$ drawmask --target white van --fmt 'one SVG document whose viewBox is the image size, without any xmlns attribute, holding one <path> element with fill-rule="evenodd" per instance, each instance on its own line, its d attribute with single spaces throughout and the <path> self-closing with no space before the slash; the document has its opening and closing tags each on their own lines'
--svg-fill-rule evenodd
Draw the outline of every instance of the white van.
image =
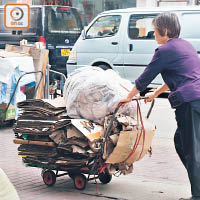
<svg viewBox="0 0 200 200">
<path fill-rule="evenodd" d="M 158 46 L 154 38 L 154 33 L 152 23 L 153 18 L 157 15 L 162 12 L 168 11 L 176 13 L 178 16 L 182 27 L 180 37 L 190 41 L 196 49 L 199 55 L 200 53 L 200 27 L 199 23 L 200 17 L 200 7 L 188 7 L 182 8 L 179 7 L 175 8 L 160 8 L 144 9 L 132 8 L 107 11 L 100 14 L 94 19 L 83 32 L 75 44 L 70 54 L 67 64 L 67 73 L 69 74 L 75 69 L 85 65 L 98 66 L 105 69 L 111 68 L 119 73 L 121 77 L 128 79 L 133 82 L 139 76 L 150 61 L 153 55 L 155 50 Z M 157 86 L 163 83 L 160 75 L 152 82 L 151 86 Z"/>
</svg>

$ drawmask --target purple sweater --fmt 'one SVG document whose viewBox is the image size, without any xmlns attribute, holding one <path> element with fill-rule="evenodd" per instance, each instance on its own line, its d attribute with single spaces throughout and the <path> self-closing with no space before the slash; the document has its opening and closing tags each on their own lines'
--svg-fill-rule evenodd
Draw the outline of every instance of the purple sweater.
<svg viewBox="0 0 200 200">
<path fill-rule="evenodd" d="M 151 61 L 144 71 L 135 82 L 136 87 L 139 91 L 143 91 L 160 72 L 164 81 L 168 86 L 170 90 L 169 100 L 172 106 L 172 107 L 176 107 L 180 105 L 185 102 L 189 102 L 200 98 L 200 59 L 196 51 L 192 45 L 188 42 L 182 39 L 178 38 L 171 39 L 165 44 L 156 49 L 153 57 Z"/>
</svg>

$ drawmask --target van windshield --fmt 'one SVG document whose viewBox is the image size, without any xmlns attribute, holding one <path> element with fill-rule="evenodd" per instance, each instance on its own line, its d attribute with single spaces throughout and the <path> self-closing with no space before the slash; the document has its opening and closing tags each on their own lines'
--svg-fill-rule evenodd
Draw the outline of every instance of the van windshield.
<svg viewBox="0 0 200 200">
<path fill-rule="evenodd" d="M 65 34 L 67 33 L 76 34 L 80 34 L 82 29 L 81 21 L 80 17 L 78 13 L 75 9 L 67 7 L 52 7 L 47 11 L 48 25 L 48 32 L 53 33 Z"/>
<path fill-rule="evenodd" d="M 115 35 L 118 31 L 121 19 L 121 16 L 119 15 L 114 15 L 112 16 L 111 15 L 107 16 L 99 17 L 92 25 L 87 32 L 86 38 L 87 36 L 88 40 L 89 38 L 106 37 L 110 37 Z"/>
</svg>

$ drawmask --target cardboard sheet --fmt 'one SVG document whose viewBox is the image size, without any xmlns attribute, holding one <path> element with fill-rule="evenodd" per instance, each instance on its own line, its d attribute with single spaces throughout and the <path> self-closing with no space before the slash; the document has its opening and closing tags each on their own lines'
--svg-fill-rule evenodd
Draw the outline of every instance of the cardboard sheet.
<svg viewBox="0 0 200 200">
<path fill-rule="evenodd" d="M 83 138 L 84 136 L 78 129 L 73 126 L 68 126 L 67 129 L 67 137 L 68 139 L 74 137 L 79 138 Z"/>
<path fill-rule="evenodd" d="M 145 131 L 145 140 L 143 140 L 143 134 L 142 134 L 136 149 L 135 150 L 133 154 L 132 154 L 136 140 L 137 136 L 139 137 L 141 130 L 135 127 L 133 131 L 121 131 L 117 145 L 106 161 L 106 163 L 113 164 L 124 162 L 129 165 L 130 165 L 136 161 L 137 161 L 144 157 L 144 156 L 147 152 L 151 146 L 152 141 L 155 131 L 155 126 L 147 121 L 148 120 L 144 120 L 143 123 L 144 123 Z M 143 146 L 144 143 L 144 148 Z"/>
<path fill-rule="evenodd" d="M 93 141 L 100 138 L 104 133 L 104 131 L 103 126 L 95 124 L 96 123 L 92 123 L 92 122 L 85 119 L 71 119 L 71 123 L 80 131 L 91 141 Z"/>
<path fill-rule="evenodd" d="M 51 110 L 58 110 L 62 109 L 62 110 L 64 109 L 65 111 L 65 106 L 63 104 L 63 99 L 61 96 L 60 98 L 52 99 L 53 100 L 49 99 L 50 100 L 44 99 L 29 99 L 18 103 L 18 107 L 21 108 L 35 107 L 39 107 Z"/>
</svg>

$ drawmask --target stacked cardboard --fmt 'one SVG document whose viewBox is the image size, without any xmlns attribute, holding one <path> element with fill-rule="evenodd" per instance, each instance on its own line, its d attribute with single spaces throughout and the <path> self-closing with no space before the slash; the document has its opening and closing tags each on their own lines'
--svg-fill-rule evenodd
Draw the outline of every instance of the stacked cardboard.
<svg viewBox="0 0 200 200">
<path fill-rule="evenodd" d="M 71 119 L 66 116 L 65 105 L 63 105 L 63 98 L 59 98 L 51 100 L 31 99 L 18 103 L 18 107 L 24 111 L 19 115 L 16 124 L 13 129 L 17 138 L 14 139 L 14 143 L 19 144 L 18 150 L 18 154 L 23 157 L 23 162 L 31 166 L 45 167 L 62 169 L 68 167 L 77 167 L 86 165 L 94 156 L 94 152 L 92 152 L 89 145 L 88 140 L 79 130 L 72 125 Z"/>
<path fill-rule="evenodd" d="M 85 119 L 72 119 L 66 116 L 65 105 L 63 98 L 62 97 L 52 100 L 41 100 L 37 99 L 28 100 L 18 103 L 18 107 L 24 110 L 19 116 L 14 129 L 16 136 L 14 143 L 20 144 L 17 153 L 23 157 L 23 162 L 30 166 L 34 166 L 53 169 L 63 170 L 78 169 L 86 167 L 89 169 L 100 158 L 102 159 L 102 163 L 105 163 L 110 174 L 114 173 L 117 171 L 124 174 L 132 173 L 133 167 L 133 163 L 143 158 L 150 148 L 156 127 L 145 118 L 141 121 L 118 113 L 113 119 L 113 115 L 109 115 L 105 119 L 104 127 L 94 123 Z M 114 120 L 108 136 L 106 136 L 108 128 L 112 119 Z M 96 165 L 96 169 L 100 167 Z"/>
</svg>

